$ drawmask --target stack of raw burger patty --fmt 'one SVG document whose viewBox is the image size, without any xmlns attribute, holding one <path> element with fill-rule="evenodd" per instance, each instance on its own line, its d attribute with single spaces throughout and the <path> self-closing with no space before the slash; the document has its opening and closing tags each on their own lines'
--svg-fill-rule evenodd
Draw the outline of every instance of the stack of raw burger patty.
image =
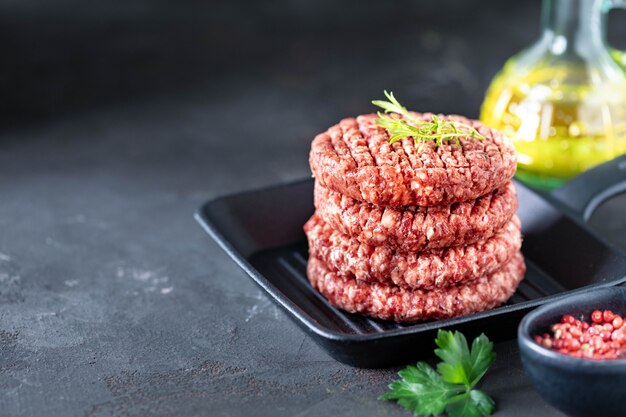
<svg viewBox="0 0 626 417">
<path fill-rule="evenodd" d="M 521 247 L 520 223 L 516 215 L 517 195 L 511 179 L 516 169 L 516 153 L 510 142 L 502 133 L 460 116 L 439 116 L 445 119 L 470 125 L 485 138 L 462 137 L 457 145 L 453 140 L 437 147 L 434 142 L 426 142 L 420 148 L 410 137 L 390 144 L 388 132 L 375 123 L 376 114 L 343 120 L 314 139 L 310 155 L 310 164 L 315 180 L 314 198 L 316 211 L 304 227 L 309 243 L 308 278 L 312 285 L 334 305 L 347 311 L 399 322 L 408 322 L 455 317 L 492 308 L 505 302 L 514 292 L 526 272 Z M 431 115 L 414 113 L 415 117 L 430 121 Z"/>
</svg>

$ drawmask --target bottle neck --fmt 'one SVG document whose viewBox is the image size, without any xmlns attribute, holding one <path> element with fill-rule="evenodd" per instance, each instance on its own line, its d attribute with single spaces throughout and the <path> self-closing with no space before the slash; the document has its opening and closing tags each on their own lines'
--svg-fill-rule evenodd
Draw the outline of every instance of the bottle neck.
<svg viewBox="0 0 626 417">
<path fill-rule="evenodd" d="M 542 20 L 543 26 L 543 37 L 549 42 L 552 53 L 556 55 L 582 52 L 586 49 L 605 45 L 605 28 L 604 15 L 602 8 L 604 0 L 543 0 Z"/>
</svg>

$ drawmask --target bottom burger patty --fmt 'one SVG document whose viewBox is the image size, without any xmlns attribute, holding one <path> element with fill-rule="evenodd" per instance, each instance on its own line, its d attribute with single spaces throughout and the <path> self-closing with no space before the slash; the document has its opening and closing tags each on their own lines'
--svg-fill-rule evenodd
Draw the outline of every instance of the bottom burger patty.
<svg viewBox="0 0 626 417">
<path fill-rule="evenodd" d="M 510 298 L 523 278 L 526 270 L 522 253 L 518 252 L 512 259 L 499 270 L 489 275 L 464 284 L 429 291 L 405 289 L 397 286 L 377 283 L 365 283 L 357 281 L 353 275 L 339 273 L 314 256 L 310 256 L 307 268 L 308 278 L 312 285 L 334 305 L 351 313 L 358 313 L 381 319 L 408 323 L 433 319 L 444 319 L 474 313 L 496 307 Z"/>
</svg>

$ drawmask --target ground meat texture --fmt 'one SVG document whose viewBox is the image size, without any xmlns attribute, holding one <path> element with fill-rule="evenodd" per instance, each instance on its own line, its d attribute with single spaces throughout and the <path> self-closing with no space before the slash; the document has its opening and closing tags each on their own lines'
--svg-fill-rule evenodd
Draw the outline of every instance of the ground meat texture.
<svg viewBox="0 0 626 417">
<path fill-rule="evenodd" d="M 434 319 L 443 319 L 461 316 L 493 308 L 503 303 L 510 298 L 523 278 L 526 269 L 522 254 L 518 253 L 502 269 L 488 276 L 460 285 L 429 291 L 404 289 L 400 287 L 380 284 L 368 284 L 355 280 L 351 274 L 343 275 L 330 268 L 322 261 L 314 257 L 309 258 L 307 273 L 311 284 L 335 306 L 352 313 L 357 313 L 385 320 L 408 323 Z"/>
<path fill-rule="evenodd" d="M 316 181 L 314 192 L 314 200 L 317 214 L 333 228 L 366 244 L 377 246 L 384 245 L 402 251 L 418 251 L 470 244 L 490 238 L 511 219 L 517 208 L 517 194 L 513 183 L 509 182 L 504 186 L 474 200 L 443 206 L 394 208 L 378 206 L 361 202 L 324 187 Z"/>
<path fill-rule="evenodd" d="M 309 161 L 314 176 L 323 186 L 362 202 L 391 207 L 449 205 L 456 202 L 472 200 L 506 184 L 515 173 L 516 165 L 516 153 L 509 139 L 500 132 L 489 128 L 477 121 L 454 115 L 450 116 L 438 115 L 443 119 L 452 120 L 471 125 L 483 136 L 484 140 L 467 137 L 460 138 L 460 145 L 448 141 L 437 148 L 433 142 L 426 142 L 420 149 L 411 138 L 406 138 L 389 145 L 389 133 L 374 122 L 376 115 L 372 114 L 345 119 L 313 139 Z M 432 114 L 413 113 L 415 117 L 431 121 Z"/>
<path fill-rule="evenodd" d="M 398 252 L 386 246 L 374 246 L 363 244 L 333 229 L 315 214 L 304 227 L 309 243 L 309 253 L 324 262 L 330 267 L 339 271 L 352 274 L 358 280 L 369 283 L 376 282 L 410 288 L 427 289 L 440 288 L 476 279 L 489 274 L 499 269 L 511 259 L 521 248 L 520 220 L 515 216 L 504 228 L 490 239 L 467 246 L 461 246 L 422 252 Z"/>
</svg>

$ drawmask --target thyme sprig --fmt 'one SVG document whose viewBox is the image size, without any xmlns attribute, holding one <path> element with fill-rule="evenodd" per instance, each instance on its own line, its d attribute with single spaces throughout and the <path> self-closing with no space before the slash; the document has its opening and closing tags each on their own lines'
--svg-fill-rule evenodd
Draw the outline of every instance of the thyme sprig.
<svg viewBox="0 0 626 417">
<path fill-rule="evenodd" d="M 464 137 L 468 137 L 473 139 L 484 140 L 483 136 L 471 126 L 466 124 L 455 121 L 447 121 L 433 114 L 430 121 L 415 118 L 408 110 L 397 101 L 392 92 L 387 92 L 385 89 L 384 93 L 389 101 L 379 100 L 372 101 L 373 104 L 383 109 L 385 114 L 378 112 L 378 117 L 374 121 L 389 132 L 391 144 L 404 138 L 412 137 L 416 145 L 422 146 L 428 141 L 433 141 L 436 147 L 441 146 L 444 141 L 454 141 L 455 144 L 460 145 L 459 138 Z M 398 114 L 398 116 L 385 116 L 390 113 Z"/>
</svg>

